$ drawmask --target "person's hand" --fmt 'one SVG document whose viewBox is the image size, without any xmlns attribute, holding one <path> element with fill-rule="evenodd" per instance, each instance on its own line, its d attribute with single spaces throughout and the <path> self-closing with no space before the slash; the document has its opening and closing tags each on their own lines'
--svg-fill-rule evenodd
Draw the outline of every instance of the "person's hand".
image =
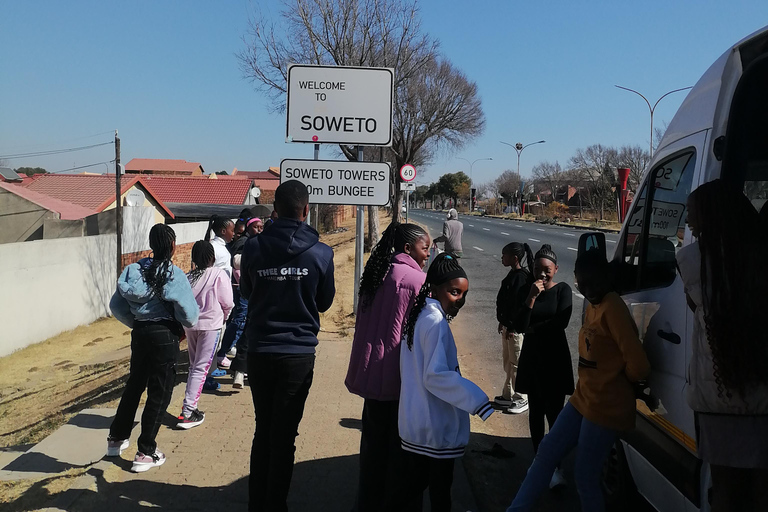
<svg viewBox="0 0 768 512">
<path fill-rule="evenodd" d="M 531 287 L 529 294 L 529 300 L 535 299 L 544 291 L 544 287 L 543 280 L 539 279 L 534 282 Z"/>
</svg>

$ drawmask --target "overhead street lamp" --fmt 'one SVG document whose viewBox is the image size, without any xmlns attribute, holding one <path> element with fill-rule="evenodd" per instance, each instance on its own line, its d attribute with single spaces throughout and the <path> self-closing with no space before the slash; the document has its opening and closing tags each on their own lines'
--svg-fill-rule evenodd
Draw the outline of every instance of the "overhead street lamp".
<svg viewBox="0 0 768 512">
<path fill-rule="evenodd" d="M 474 203 L 472 199 L 472 188 L 474 184 L 472 176 L 472 169 L 475 162 L 487 160 L 490 161 L 493 159 L 489 157 L 487 158 L 480 158 L 475 160 L 471 162 L 465 158 L 459 157 L 454 157 L 467 162 L 470 166 L 470 211 L 474 211 L 473 210 Z"/>
<path fill-rule="evenodd" d="M 518 181 L 520 178 L 520 157 L 522 152 L 526 147 L 537 144 L 546 143 L 545 140 L 538 141 L 523 145 L 523 144 L 519 142 L 515 144 L 508 143 L 500 140 L 500 143 L 507 145 L 513 148 L 517 153 L 517 171 Z"/>
<path fill-rule="evenodd" d="M 639 92 L 635 90 L 625 87 L 619 85 L 615 85 L 615 87 L 637 94 L 645 100 L 649 108 L 650 114 L 650 137 L 649 152 L 651 159 L 653 156 L 653 121 L 655 109 L 656 107 L 663 98 L 673 93 L 678 92 L 685 90 L 691 89 L 693 87 L 691 86 L 677 89 L 669 91 L 660 97 L 652 106 L 647 98 Z"/>
</svg>

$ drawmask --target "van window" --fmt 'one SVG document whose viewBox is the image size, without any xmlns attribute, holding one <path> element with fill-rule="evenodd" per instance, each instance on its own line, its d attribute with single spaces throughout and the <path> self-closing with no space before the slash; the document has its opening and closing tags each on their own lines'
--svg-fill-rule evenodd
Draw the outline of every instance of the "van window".
<svg viewBox="0 0 768 512">
<path fill-rule="evenodd" d="M 633 202 L 632 210 L 625 229 L 621 266 L 617 283 L 622 293 L 667 286 L 674 281 L 676 274 L 675 254 L 682 246 L 685 229 L 687 198 L 691 190 L 695 160 L 695 153 L 690 150 L 675 156 L 655 167 L 643 185 L 641 190 Z M 649 193 L 651 208 L 646 208 Z"/>
</svg>

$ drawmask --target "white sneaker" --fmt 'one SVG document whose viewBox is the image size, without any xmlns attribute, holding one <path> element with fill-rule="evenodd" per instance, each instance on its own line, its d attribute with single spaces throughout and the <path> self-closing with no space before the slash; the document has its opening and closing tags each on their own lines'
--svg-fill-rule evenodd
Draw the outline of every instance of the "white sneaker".
<svg viewBox="0 0 768 512">
<path fill-rule="evenodd" d="M 524 412 L 528 410 L 529 406 L 527 399 L 523 398 L 524 399 L 515 400 L 512 405 L 503 411 L 504 413 L 511 414 L 519 414 Z"/>
<path fill-rule="evenodd" d="M 234 346 L 226 353 L 226 357 L 230 359 L 234 359 L 236 357 L 237 351 L 236 346 Z"/>
<path fill-rule="evenodd" d="M 164 454 L 157 449 L 154 454 L 146 455 L 140 452 L 137 452 L 132 465 L 131 471 L 137 473 L 144 472 L 154 467 L 160 466 L 165 463 L 166 458 Z"/>
<path fill-rule="evenodd" d="M 236 371 L 234 374 L 233 388 L 238 389 L 242 389 L 244 384 L 244 375 L 242 372 Z"/>
<path fill-rule="evenodd" d="M 217 363 L 218 368 L 227 370 L 228 369 L 229 369 L 231 365 L 231 361 L 226 357 L 222 357 L 218 358 Z"/>
<path fill-rule="evenodd" d="M 567 486 L 567 482 L 565 478 L 560 469 L 555 469 L 550 482 L 549 487 L 550 489 L 554 489 L 558 487 L 562 487 Z"/>
</svg>

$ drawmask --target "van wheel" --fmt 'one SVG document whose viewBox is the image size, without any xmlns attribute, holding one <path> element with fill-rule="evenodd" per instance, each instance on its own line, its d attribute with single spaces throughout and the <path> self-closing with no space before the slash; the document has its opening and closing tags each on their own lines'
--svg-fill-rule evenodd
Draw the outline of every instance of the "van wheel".
<svg viewBox="0 0 768 512">
<path fill-rule="evenodd" d="M 604 464 L 603 469 L 602 487 L 605 498 L 606 510 L 625 511 L 630 511 L 635 510 L 638 500 L 639 495 L 631 475 L 624 450 L 620 440 L 617 440 L 612 448 L 610 453 Z"/>
</svg>

